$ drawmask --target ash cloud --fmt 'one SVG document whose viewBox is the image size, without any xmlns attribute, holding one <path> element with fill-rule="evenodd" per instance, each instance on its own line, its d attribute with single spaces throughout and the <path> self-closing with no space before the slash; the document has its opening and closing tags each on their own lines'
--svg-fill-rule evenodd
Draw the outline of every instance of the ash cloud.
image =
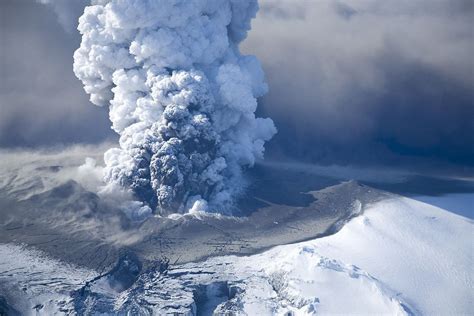
<svg viewBox="0 0 474 316">
<path fill-rule="evenodd" d="M 74 75 L 72 68 L 73 59 L 72 55 L 81 42 L 77 31 L 65 32 L 51 6 L 42 5 L 33 0 L 2 0 L 0 6 L 0 148 L 13 148 L 22 147 L 35 148 L 56 146 L 60 144 L 70 145 L 76 143 L 95 144 L 114 139 L 115 135 L 109 129 L 107 110 L 90 106 L 81 84 Z M 71 24 L 76 26 L 79 13 Z M 67 1 L 71 6 L 77 1 Z"/>
<path fill-rule="evenodd" d="M 272 116 L 280 131 L 269 145 L 267 155 L 328 164 L 396 165 L 414 167 L 445 168 L 449 165 L 474 166 L 474 79 L 473 75 L 474 33 L 472 26 L 474 10 L 472 1 L 419 0 L 415 1 L 261 1 L 261 10 L 243 47 L 244 51 L 256 54 L 260 58 L 269 81 L 270 91 L 263 99 L 261 114 Z"/>
<path fill-rule="evenodd" d="M 266 157 L 275 159 L 286 158 L 314 163 L 413 167 L 437 171 L 452 167 L 462 174 L 474 164 L 473 73 L 473 2 L 462 0 L 375 1 L 371 0 L 305 1 L 270 1 L 260 0 L 260 9 L 248 37 L 241 45 L 244 52 L 254 54 L 262 61 L 270 90 L 261 100 L 257 114 L 272 117 L 280 131 L 266 146 Z M 90 107 L 79 82 L 71 70 L 71 56 L 80 43 L 79 32 L 64 32 L 56 19 L 53 5 L 43 6 L 33 1 L 0 0 L 1 27 L 0 64 L 3 81 L 1 86 L 0 146 L 6 148 L 21 146 L 39 147 L 59 143 L 95 143 L 113 137 L 108 125 L 107 108 Z M 78 13 L 76 1 L 64 1 L 76 8 L 72 12 Z M 69 25 L 77 25 L 77 15 Z"/>
<path fill-rule="evenodd" d="M 256 118 L 257 99 L 267 91 L 262 68 L 254 56 L 240 54 L 238 45 L 246 36 L 258 8 L 257 1 L 175 1 L 161 2 L 145 1 L 102 1 L 86 8 L 79 21 L 79 30 L 82 35 L 81 47 L 74 53 L 74 72 L 83 83 L 92 103 L 108 107 L 113 130 L 120 135 L 120 148 L 109 149 L 104 156 L 106 167 L 106 182 L 131 189 L 139 199 L 161 214 L 202 210 L 218 212 L 231 212 L 235 198 L 244 186 L 242 171 L 263 157 L 264 145 L 277 131 L 271 119 Z"/>
</svg>

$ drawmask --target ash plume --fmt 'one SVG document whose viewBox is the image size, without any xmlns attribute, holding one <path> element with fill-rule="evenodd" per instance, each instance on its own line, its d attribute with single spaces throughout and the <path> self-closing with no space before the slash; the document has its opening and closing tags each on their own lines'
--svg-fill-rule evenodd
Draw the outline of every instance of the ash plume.
<svg viewBox="0 0 474 316">
<path fill-rule="evenodd" d="M 132 191 L 137 198 L 161 214 L 191 211 L 231 212 L 234 198 L 244 187 L 243 170 L 253 165 L 257 159 L 263 158 L 264 145 L 276 132 L 273 120 L 255 117 L 257 98 L 267 92 L 262 69 L 256 57 L 241 55 L 238 45 L 246 36 L 258 8 L 257 0 L 97 0 L 87 7 L 79 20 L 79 30 L 82 35 L 81 47 L 74 53 L 74 72 L 82 82 L 93 103 L 100 106 L 109 106 L 112 127 L 120 136 L 120 148 L 112 148 L 105 153 L 105 180 L 112 185 L 118 184 Z"/>
</svg>

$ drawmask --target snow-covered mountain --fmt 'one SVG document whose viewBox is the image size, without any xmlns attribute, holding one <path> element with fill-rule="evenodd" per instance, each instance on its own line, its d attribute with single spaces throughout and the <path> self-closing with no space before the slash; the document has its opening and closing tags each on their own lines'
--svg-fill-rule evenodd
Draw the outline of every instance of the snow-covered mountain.
<svg viewBox="0 0 474 316">
<path fill-rule="evenodd" d="M 22 291 L 29 296 L 30 306 L 19 305 L 22 314 L 29 310 L 31 314 L 72 313 L 86 314 L 95 312 L 122 313 L 133 311 L 148 314 L 180 313 L 192 315 L 232 312 L 243 315 L 261 315 L 364 314 L 416 315 L 421 314 L 468 314 L 472 311 L 474 295 L 473 290 L 472 221 L 430 205 L 402 197 L 393 197 L 371 205 L 334 235 L 299 243 L 279 246 L 255 255 L 214 257 L 204 261 L 176 265 L 162 266 L 144 271 L 128 289 L 121 289 L 113 279 L 124 278 L 133 270 L 133 259 L 125 258 L 115 272 L 101 277 L 97 272 L 65 264 L 26 247 L 2 244 L 0 248 L 0 278 L 3 291 L 16 295 L 15 291 Z"/>
<path fill-rule="evenodd" d="M 49 156 L 18 157 L 2 170 L 0 188 L 0 313 L 11 315 L 95 314 L 144 315 L 182 314 L 188 315 L 233 314 L 237 315 L 398 314 L 402 315 L 469 314 L 474 310 L 473 253 L 473 221 L 434 206 L 352 181 L 345 181 L 328 175 L 268 166 L 257 167 L 248 195 L 241 202 L 242 215 L 231 217 L 200 213 L 167 217 L 150 217 L 140 221 L 130 219 L 104 197 L 95 193 L 92 175 L 96 168 L 90 162 L 77 168 L 84 157 L 74 153 L 55 161 Z"/>
</svg>

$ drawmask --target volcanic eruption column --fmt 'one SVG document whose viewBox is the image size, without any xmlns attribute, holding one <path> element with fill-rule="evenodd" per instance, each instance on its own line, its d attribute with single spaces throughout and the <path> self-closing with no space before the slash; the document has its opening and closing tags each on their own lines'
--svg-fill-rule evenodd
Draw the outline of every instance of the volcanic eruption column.
<svg viewBox="0 0 474 316">
<path fill-rule="evenodd" d="M 257 158 L 263 158 L 264 145 L 277 131 L 271 119 L 256 118 L 257 98 L 268 91 L 261 66 L 255 56 L 241 56 L 238 45 L 246 36 L 258 8 L 257 0 L 97 0 L 86 8 L 79 20 L 79 30 L 82 35 L 81 45 L 74 55 L 74 72 L 82 82 L 93 103 L 100 106 L 108 105 L 112 127 L 120 136 L 120 148 L 112 148 L 105 153 L 105 181 L 132 190 L 136 197 L 161 214 L 199 210 L 227 212 L 232 209 L 233 199 L 243 188 L 243 169 L 253 165 Z"/>
</svg>

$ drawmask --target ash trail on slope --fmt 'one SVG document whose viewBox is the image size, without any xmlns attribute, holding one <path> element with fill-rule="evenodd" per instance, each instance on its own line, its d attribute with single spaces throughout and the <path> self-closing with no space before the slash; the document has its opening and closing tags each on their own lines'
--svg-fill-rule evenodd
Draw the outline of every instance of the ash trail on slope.
<svg viewBox="0 0 474 316">
<path fill-rule="evenodd" d="M 162 1 L 148 0 L 134 1 L 96 0 L 92 6 L 87 7 L 79 20 L 79 30 L 82 35 L 82 43 L 74 55 L 74 72 L 82 82 L 93 103 L 100 106 L 109 104 L 112 127 L 120 136 L 120 148 L 109 149 L 105 154 L 105 180 L 111 186 L 118 185 L 132 191 L 143 204 L 140 212 L 155 210 L 161 214 L 192 211 L 232 212 L 234 201 L 245 186 L 243 170 L 254 165 L 255 161 L 263 157 L 264 143 L 277 132 L 271 119 L 256 118 L 257 98 L 267 91 L 261 66 L 255 56 L 244 56 L 240 54 L 238 45 L 246 36 L 258 8 L 257 0 L 210 0 Z"/>
</svg>

